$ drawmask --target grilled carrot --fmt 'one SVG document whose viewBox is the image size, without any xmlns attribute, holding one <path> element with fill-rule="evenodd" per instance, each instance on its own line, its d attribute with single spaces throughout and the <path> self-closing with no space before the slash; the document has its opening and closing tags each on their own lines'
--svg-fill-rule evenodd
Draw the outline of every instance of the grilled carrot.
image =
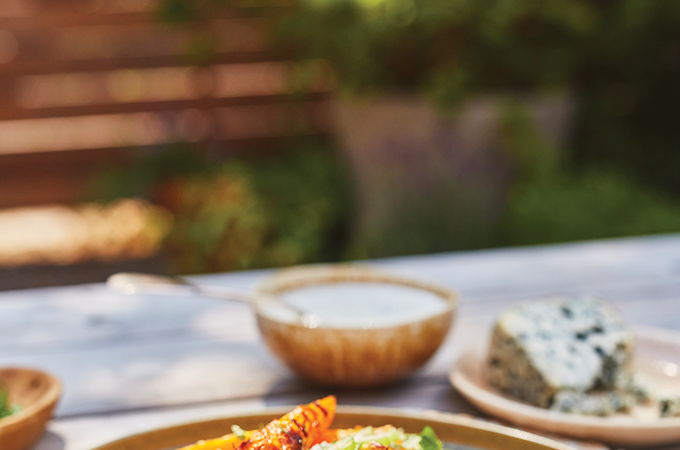
<svg viewBox="0 0 680 450">
<path fill-rule="evenodd" d="M 234 434 L 229 434 L 224 436 L 214 439 L 200 441 L 192 445 L 186 446 L 178 450 L 235 450 L 245 439 Z"/>
<path fill-rule="evenodd" d="M 261 429 L 255 431 L 243 442 L 238 445 L 237 450 L 301 450 L 311 448 L 328 429 L 334 418 L 336 405 L 336 400 L 334 396 L 328 396 L 308 404 L 299 406 L 284 416 L 271 422 Z"/>
<path fill-rule="evenodd" d="M 312 442 L 310 446 L 320 443 L 325 442 L 334 442 L 347 436 L 354 434 L 359 431 L 364 427 L 360 426 L 356 426 L 353 428 L 340 429 L 334 428 L 330 428 L 321 433 L 317 438 L 315 442 Z"/>
</svg>

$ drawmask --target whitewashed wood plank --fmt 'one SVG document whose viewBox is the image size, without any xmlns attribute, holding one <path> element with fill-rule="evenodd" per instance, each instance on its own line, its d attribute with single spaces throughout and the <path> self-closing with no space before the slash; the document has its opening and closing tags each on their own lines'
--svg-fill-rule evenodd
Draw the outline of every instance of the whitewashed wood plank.
<svg viewBox="0 0 680 450">
<path fill-rule="evenodd" d="M 20 353 L 0 355 L 0 365 L 26 365 L 42 368 L 55 374 L 65 383 L 66 391 L 57 412 L 59 416 L 78 415 L 128 409 L 156 407 L 188 403 L 240 398 L 300 390 L 307 385 L 298 379 L 269 353 L 261 342 L 235 342 L 228 340 L 190 339 L 169 337 L 163 341 L 123 342 L 115 346 L 47 351 L 42 354 L 24 355 Z M 446 381 L 446 372 L 457 356 L 461 343 L 479 334 L 472 322 L 466 322 L 466 326 L 456 327 L 437 356 L 416 378 L 424 379 L 433 376 L 442 382 Z M 468 337 L 459 337 L 467 332 Z"/>
<path fill-rule="evenodd" d="M 461 293 L 463 303 L 499 302 L 536 296 L 577 293 L 600 293 L 619 287 L 618 291 L 653 289 L 680 281 L 680 236 L 603 241 L 555 246 L 478 251 L 429 256 L 399 258 L 374 262 L 378 266 L 456 289 Z M 19 344 L 42 344 L 50 341 L 91 342 L 137 337 L 141 339 L 175 332 L 189 334 L 201 333 L 237 339 L 241 336 L 257 337 L 251 330 L 220 326 L 218 319 L 210 323 L 209 317 L 246 317 L 247 311 L 241 306 L 203 299 L 127 297 L 107 291 L 101 284 L 75 287 L 17 291 L 0 294 L 0 351 Z M 200 281 L 250 289 L 266 275 L 266 271 L 200 276 Z M 196 317 L 204 317 L 205 324 L 196 327 Z"/>
<path fill-rule="evenodd" d="M 544 246 L 508 248 L 380 260 L 381 267 L 434 282 L 454 289 L 458 288 L 464 295 L 479 296 L 493 295 L 505 292 L 518 291 L 528 295 L 567 291 L 577 286 L 594 286 L 636 280 L 661 281 L 671 279 L 680 280 L 680 237 L 676 235 L 596 241 Z"/>
<path fill-rule="evenodd" d="M 252 324 L 252 316 L 249 310 L 241 305 L 206 299 L 200 299 L 118 296 L 103 289 L 90 288 L 84 293 L 66 291 L 48 301 L 25 305 L 13 300 L 0 306 L 0 328 L 4 337 L 0 342 L 0 352 L 7 354 L 18 353 L 40 353 L 57 348 L 85 348 L 125 340 L 162 340 L 169 336 L 206 337 L 251 341 L 257 340 L 257 333 Z M 498 309 L 515 302 L 549 295 L 595 295 L 606 299 L 615 304 L 640 305 L 643 313 L 653 314 L 660 307 L 667 313 L 647 316 L 644 323 L 675 328 L 680 327 L 680 301 L 675 301 L 680 295 L 680 280 L 672 280 L 644 282 L 626 280 L 619 283 L 605 283 L 588 286 L 577 284 L 568 289 L 532 292 L 517 289 L 486 296 L 463 294 L 461 298 L 461 315 L 484 313 L 492 317 Z M 648 308 L 648 302 L 658 302 L 658 308 Z M 640 320 L 639 315 L 633 315 L 631 319 Z"/>
<path fill-rule="evenodd" d="M 229 340 L 169 336 L 160 341 L 126 341 L 113 346 L 47 351 L 42 354 L 23 355 L 19 353 L 0 356 L 0 365 L 27 365 L 40 367 L 54 373 L 64 381 L 66 388 L 64 399 L 58 410 L 58 416 L 75 415 L 129 409 L 179 405 L 183 403 L 233 399 L 305 390 L 305 383 L 297 380 L 290 371 L 275 359 L 259 341 L 236 342 Z M 480 310 L 479 314 L 469 314 L 457 322 L 441 349 L 420 373 L 414 375 L 414 382 L 424 382 L 431 379 L 446 384 L 447 372 L 462 350 L 471 345 L 485 340 L 495 315 Z"/>
<path fill-rule="evenodd" d="M 250 312 L 242 306 L 202 299 L 124 297 L 105 291 L 101 285 L 10 292 L 0 295 L 0 364 L 24 364 L 43 367 L 58 374 L 66 382 L 66 397 L 58 412 L 62 415 L 176 404 L 278 393 L 290 390 L 291 374 L 270 356 L 259 341 Z M 382 267 L 457 288 L 462 292 L 462 305 L 454 332 L 421 376 L 443 379 L 462 344 L 482 337 L 494 317 L 513 301 L 544 294 L 573 293 L 595 293 L 613 301 L 631 321 L 680 329 L 678 309 L 680 236 L 574 244 L 524 249 L 510 249 L 394 259 L 376 262 Z M 266 271 L 200 277 L 207 282 L 250 288 L 264 276 Z"/>
<path fill-rule="evenodd" d="M 32 307 L 24 309 L 12 301 L 15 311 L 3 310 L 5 314 L 0 321 L 0 327 L 9 337 L 0 342 L 0 354 L 40 354 L 66 348 L 74 350 L 119 343 L 123 341 L 141 341 L 163 340 L 173 337 L 198 338 L 203 337 L 225 339 L 236 341 L 256 341 L 258 337 L 250 311 L 242 305 L 202 299 L 116 297 L 105 291 L 91 290 L 88 300 L 68 295 L 43 303 L 41 308 Z M 538 296 L 559 294 L 594 295 L 604 298 L 619 306 L 625 314 L 630 310 L 630 320 L 642 323 L 680 329 L 680 279 L 662 282 L 642 283 L 626 281 L 620 284 L 577 287 L 561 292 L 527 293 L 517 290 L 491 296 L 462 296 L 460 317 L 491 318 L 509 304 Z M 650 301 L 655 303 L 655 308 L 649 308 Z M 658 314 L 659 309 L 666 314 Z"/>
<path fill-rule="evenodd" d="M 232 399 L 261 395 L 269 391 L 272 386 L 291 377 L 290 373 L 271 356 L 261 344 L 254 342 L 236 342 L 204 339 L 187 341 L 171 338 L 163 341 L 122 343 L 121 345 L 72 351 L 47 352 L 38 356 L 0 355 L 0 366 L 24 365 L 42 368 L 53 373 L 61 379 L 65 387 L 64 397 L 58 409 L 58 415 L 79 414 L 224 399 Z"/>
<path fill-rule="evenodd" d="M 86 294 L 68 293 L 38 305 L 31 305 L 24 308 L 16 301 L 11 305 L 14 310 L 0 308 L 0 326 L 3 330 L 3 337 L 0 341 L 0 353 L 40 353 L 51 349 L 67 347 L 74 349 L 105 345 L 122 341 L 133 341 L 163 340 L 170 336 L 189 336 L 231 339 L 237 341 L 258 339 L 252 323 L 252 314 L 246 306 L 212 300 L 174 297 L 140 297 L 118 296 L 103 289 L 93 289 Z"/>
<path fill-rule="evenodd" d="M 328 392 L 323 392 L 314 397 L 309 393 L 278 396 L 260 399 L 148 411 L 120 414 L 112 414 L 74 419 L 58 420 L 52 423 L 48 432 L 34 450 L 84 450 L 118 438 L 160 427 L 165 427 L 188 422 L 256 411 L 265 406 L 287 406 L 307 402 Z M 414 386 L 395 386 L 392 390 L 360 396 L 342 393 L 338 394 L 340 405 L 365 405 L 397 408 L 404 410 L 416 411 L 422 409 L 432 409 L 480 417 L 479 413 L 464 403 L 448 386 L 437 384 L 421 385 Z M 560 439 L 578 449 L 589 450 L 606 450 L 605 446 L 596 443 L 575 441 L 553 436 L 547 436 L 554 439 Z M 669 450 L 674 447 L 668 447 L 664 450 Z"/>
<path fill-rule="evenodd" d="M 250 314 L 244 305 L 211 299 L 168 296 L 129 296 L 109 291 L 104 285 L 89 285 L 18 291 L 0 293 L 0 352 L 19 344 L 44 344 L 54 341 L 83 342 L 88 341 L 115 340 L 137 336 L 141 339 L 160 333 L 167 333 L 187 329 L 213 336 L 239 338 L 251 329 L 238 326 L 238 322 Z M 240 289 L 250 289 L 264 274 L 256 272 L 221 275 L 222 284 L 226 283 Z M 222 320 L 232 318 L 225 324 L 212 318 L 217 316 Z"/>
<path fill-rule="evenodd" d="M 170 408 L 124 413 L 106 414 L 62 420 L 55 420 L 49 425 L 48 430 L 39 443 L 35 446 L 34 450 L 89 450 L 95 447 L 123 437 L 157 428 L 169 426 L 176 424 L 209 419 L 246 412 L 255 411 L 266 404 L 262 399 L 248 399 L 228 402 L 217 402 L 212 404 L 177 408 Z"/>
<path fill-rule="evenodd" d="M 59 414 L 69 414 L 182 403 L 186 401 L 199 401 L 263 394 L 267 392 L 281 392 L 281 383 L 290 379 L 290 373 L 273 358 L 259 341 L 251 338 L 240 341 L 233 338 L 213 338 L 201 335 L 189 336 L 171 333 L 155 335 L 147 339 L 132 338 L 102 343 L 81 342 L 78 346 L 68 342 L 61 346 L 47 346 L 41 351 L 34 349 L 29 355 L 20 348 L 3 352 L 0 358 L 0 364 L 24 364 L 42 367 L 56 373 L 64 379 L 68 389 Z M 484 339 L 493 319 L 501 309 L 501 304 L 470 304 L 464 304 L 454 329 L 441 350 L 423 372 L 424 375 L 436 375 L 444 379 L 446 370 L 450 367 L 462 347 L 476 340 Z M 677 328 L 677 315 L 658 313 L 672 309 L 668 305 L 677 305 L 676 297 L 654 301 L 652 308 L 646 302 L 632 300 L 618 305 L 631 322 L 656 325 L 665 320 Z M 254 333 L 254 324 L 240 323 Z M 241 370 L 244 362 L 248 372 Z M 117 395 L 127 391 L 131 395 Z M 223 317 L 227 325 L 230 318 Z"/>
</svg>

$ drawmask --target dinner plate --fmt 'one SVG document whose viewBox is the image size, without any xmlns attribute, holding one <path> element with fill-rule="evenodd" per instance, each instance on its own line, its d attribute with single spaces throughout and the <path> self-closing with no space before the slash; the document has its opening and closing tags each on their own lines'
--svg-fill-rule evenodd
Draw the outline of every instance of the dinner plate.
<svg viewBox="0 0 680 450">
<path fill-rule="evenodd" d="M 537 430 L 541 430 L 581 439 L 593 439 L 613 444 L 629 446 L 649 446 L 680 442 L 680 417 L 659 418 L 655 407 L 645 406 L 636 407 L 629 413 L 605 417 L 590 416 L 566 413 L 539 408 L 508 397 L 489 385 L 484 374 L 484 361 L 486 349 L 469 349 L 459 359 L 450 373 L 450 380 L 454 387 L 473 404 L 484 412 L 521 426 Z M 680 333 L 650 328 L 636 328 L 636 348 L 634 363 L 636 370 L 666 395 L 680 396 Z"/>
<path fill-rule="evenodd" d="M 351 427 L 356 425 L 375 426 L 391 424 L 410 432 L 418 433 L 427 425 L 431 426 L 437 434 L 446 444 L 446 449 L 527 450 L 543 450 L 548 449 L 573 450 L 573 447 L 523 431 L 458 415 L 426 411 L 422 412 L 366 407 L 339 407 L 332 427 L 339 428 Z M 124 438 L 97 448 L 96 450 L 162 450 L 175 449 L 199 440 L 217 437 L 228 433 L 232 425 L 238 425 L 245 429 L 255 429 L 288 412 L 292 407 L 271 409 L 253 414 L 237 415 L 162 428 Z"/>
</svg>

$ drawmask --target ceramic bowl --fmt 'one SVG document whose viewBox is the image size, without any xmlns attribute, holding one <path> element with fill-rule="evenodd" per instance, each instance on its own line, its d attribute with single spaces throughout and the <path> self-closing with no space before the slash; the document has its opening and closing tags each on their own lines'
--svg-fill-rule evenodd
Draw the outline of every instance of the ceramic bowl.
<svg viewBox="0 0 680 450">
<path fill-rule="evenodd" d="M 532 450 L 576 450 L 576 447 L 558 442 L 523 431 L 463 416 L 429 411 L 415 411 L 403 409 L 390 409 L 366 407 L 340 407 L 336 414 L 333 426 L 339 428 L 349 428 L 357 425 L 376 426 L 391 424 L 411 433 L 418 433 L 426 426 L 431 426 L 439 437 L 445 442 L 445 449 Z M 239 415 L 179 425 L 158 429 L 127 437 L 96 448 L 95 450 L 155 450 L 176 448 L 203 439 L 221 436 L 230 431 L 232 425 L 238 425 L 246 429 L 257 428 L 289 411 L 291 408 L 275 408 L 256 413 Z"/>
<path fill-rule="evenodd" d="M 257 291 L 263 294 L 277 296 L 296 289 L 310 286 L 348 282 L 355 283 L 382 283 L 424 290 L 440 297 L 445 304 L 445 308 L 428 316 L 412 320 L 405 320 L 393 325 L 359 328 L 342 328 L 330 326 L 306 327 L 301 324 L 283 320 L 268 313 L 266 308 L 256 308 L 258 325 L 263 338 L 271 351 L 300 376 L 324 385 L 361 387 L 382 385 L 403 378 L 422 366 L 437 350 L 450 329 L 457 307 L 457 296 L 451 291 L 424 283 L 387 274 L 363 267 L 333 265 L 294 268 L 281 271 L 263 283 Z"/>
<path fill-rule="evenodd" d="M 0 419 L 0 450 L 21 450 L 26 449 L 38 440 L 43 433 L 61 394 L 61 386 L 58 380 L 51 375 L 37 370 L 25 368 L 1 368 L 0 373 L 0 384 L 8 389 L 10 402 L 19 406 L 19 411 L 10 416 Z"/>
</svg>

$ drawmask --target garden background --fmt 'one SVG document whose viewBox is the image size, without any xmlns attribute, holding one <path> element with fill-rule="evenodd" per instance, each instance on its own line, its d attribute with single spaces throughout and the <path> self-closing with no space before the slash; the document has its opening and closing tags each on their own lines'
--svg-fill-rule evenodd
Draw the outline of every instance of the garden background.
<svg viewBox="0 0 680 450">
<path fill-rule="evenodd" d="M 0 289 L 98 280 L 119 269 L 179 273 L 212 272 L 412 254 L 680 231 L 680 126 L 680 3 L 670 0 L 627 1 L 525 0 L 300 0 L 292 1 L 170 0 L 135 2 L 16 0 L 0 7 L 0 182 Z"/>
</svg>

